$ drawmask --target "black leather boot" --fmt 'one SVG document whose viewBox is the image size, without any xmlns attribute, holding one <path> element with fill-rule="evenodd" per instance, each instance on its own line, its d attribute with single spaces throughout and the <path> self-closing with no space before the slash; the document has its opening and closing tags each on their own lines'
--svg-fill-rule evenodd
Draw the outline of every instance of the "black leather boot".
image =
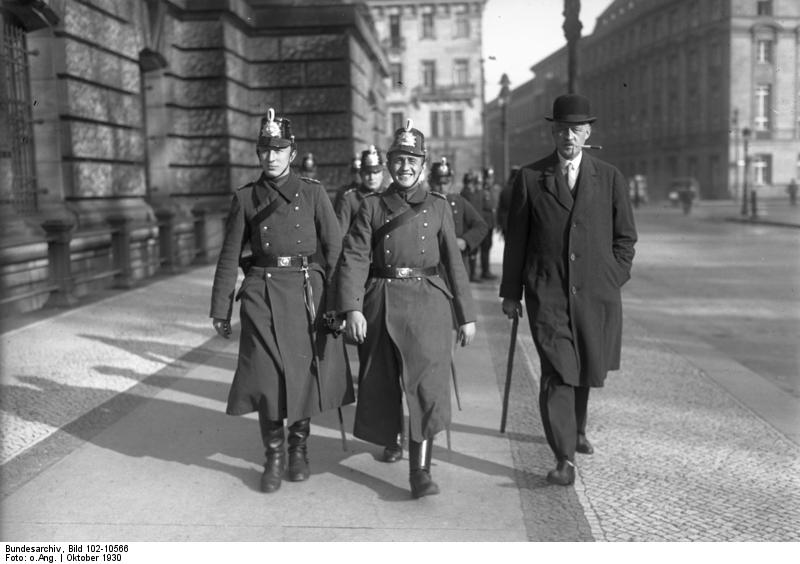
<svg viewBox="0 0 800 564">
<path fill-rule="evenodd" d="M 402 433 L 398 433 L 394 444 L 387 445 L 384 450 L 382 460 L 388 463 L 393 463 L 402 459 L 403 455 L 402 441 L 403 437 Z"/>
<path fill-rule="evenodd" d="M 288 446 L 288 455 L 289 459 L 288 468 L 288 480 L 295 482 L 307 480 L 310 474 L 307 455 L 307 440 L 310 433 L 310 419 L 306 418 L 298 421 L 289 426 Z"/>
<path fill-rule="evenodd" d="M 261 491 L 265 493 L 271 493 L 276 491 L 280 488 L 286 462 L 284 444 L 285 442 L 283 421 L 264 421 L 260 421 L 263 445 L 266 447 L 266 461 L 260 483 Z"/>
<path fill-rule="evenodd" d="M 432 479 L 430 473 L 431 459 L 433 444 L 432 439 L 428 439 L 421 442 L 409 441 L 409 461 L 411 493 L 413 498 L 419 498 L 430 495 L 435 495 L 439 493 L 439 487 Z"/>
</svg>

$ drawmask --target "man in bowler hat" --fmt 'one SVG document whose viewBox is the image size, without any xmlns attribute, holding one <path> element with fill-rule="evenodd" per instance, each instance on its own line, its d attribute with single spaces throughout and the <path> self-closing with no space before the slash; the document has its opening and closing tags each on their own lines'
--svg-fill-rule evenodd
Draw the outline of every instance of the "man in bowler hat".
<svg viewBox="0 0 800 564">
<path fill-rule="evenodd" d="M 524 294 L 529 323 L 541 363 L 539 404 L 547 441 L 557 460 L 556 468 L 548 473 L 547 482 L 566 486 L 575 482 L 575 453 L 592 454 L 593 448 L 586 436 L 589 388 L 603 386 L 608 371 L 620 369 L 622 316 L 621 287 L 630 277 L 637 234 L 626 180 L 618 169 L 583 150 L 596 119 L 591 113 L 589 99 L 576 94 L 558 96 L 553 104 L 551 132 L 556 151 L 540 160 L 523 167 L 515 177 L 509 210 L 500 291 L 503 312 L 510 318 L 522 315 L 521 299 Z"/>
<path fill-rule="evenodd" d="M 216 332 L 225 339 L 231 336 L 231 315 L 234 301 L 240 301 L 241 333 L 237 366 L 229 393 L 226 412 L 235 416 L 257 411 L 266 458 L 260 485 L 264 493 L 279 490 L 285 470 L 289 481 L 304 481 L 310 476 L 306 444 L 310 431 L 310 418 L 324 411 L 354 402 L 354 392 L 349 367 L 345 360 L 344 339 L 321 329 L 318 319 L 327 311 L 327 287 L 341 252 L 341 233 L 328 195 L 318 181 L 296 175 L 290 166 L 298 152 L 289 119 L 276 117 L 271 107 L 261 124 L 256 145 L 256 154 L 263 170 L 259 178 L 236 191 L 233 196 L 213 283 L 210 315 Z M 247 243 L 252 251 L 239 292 L 234 295 L 241 252 Z M 284 419 L 288 422 L 288 465 L 286 458 Z"/>
<path fill-rule="evenodd" d="M 356 437 L 385 447 L 383 461 L 397 462 L 401 446 L 398 441 L 403 425 L 403 397 L 408 407 L 409 478 L 412 497 L 418 498 L 439 493 L 438 485 L 431 478 L 431 458 L 434 436 L 450 424 L 450 395 L 452 320 L 454 314 L 458 324 L 457 337 L 462 346 L 470 343 L 475 333 L 475 313 L 466 273 L 457 244 L 450 207 L 444 196 L 429 192 L 420 180 L 427 155 L 424 136 L 409 120 L 406 127 L 397 130 L 388 153 L 388 165 L 393 181 L 384 192 L 371 194 L 364 199 L 345 239 L 337 277 L 338 311 L 346 313 L 346 331 L 349 338 L 359 344 L 359 379 L 354 431 Z M 450 286 L 439 276 L 440 268 L 446 272 Z"/>
</svg>

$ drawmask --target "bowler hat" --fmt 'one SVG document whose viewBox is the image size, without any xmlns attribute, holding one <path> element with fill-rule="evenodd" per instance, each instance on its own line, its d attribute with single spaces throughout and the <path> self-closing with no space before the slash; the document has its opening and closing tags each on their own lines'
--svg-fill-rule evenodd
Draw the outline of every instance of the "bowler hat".
<svg viewBox="0 0 800 564">
<path fill-rule="evenodd" d="M 594 122 L 597 118 L 591 115 L 590 104 L 589 100 L 585 97 L 577 94 L 566 94 L 556 98 L 553 104 L 552 117 L 545 117 L 549 121 L 577 124 L 590 123 Z"/>
<path fill-rule="evenodd" d="M 405 127 L 397 129 L 395 132 L 392 144 L 387 152 L 387 155 L 397 152 L 402 152 L 421 157 L 425 157 L 427 152 L 426 149 L 424 135 L 417 129 L 413 128 L 413 123 L 411 119 L 408 119 Z"/>
<path fill-rule="evenodd" d="M 279 149 L 289 147 L 295 144 L 295 139 L 292 132 L 290 120 L 286 118 L 276 118 L 274 108 L 269 108 L 266 116 L 261 119 L 261 124 L 257 141 L 257 148 L 264 149 Z"/>
<path fill-rule="evenodd" d="M 383 165 L 383 160 L 380 153 L 374 145 L 370 145 L 368 149 L 362 152 L 361 159 L 361 172 L 376 172 L 381 170 Z"/>
</svg>

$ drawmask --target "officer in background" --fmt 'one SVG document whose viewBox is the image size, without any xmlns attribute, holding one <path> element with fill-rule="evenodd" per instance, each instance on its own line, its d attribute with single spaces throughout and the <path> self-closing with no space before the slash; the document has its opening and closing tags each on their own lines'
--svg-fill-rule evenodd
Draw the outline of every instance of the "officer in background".
<svg viewBox="0 0 800 564">
<path fill-rule="evenodd" d="M 234 301 L 240 301 L 241 332 L 237 367 L 229 393 L 226 413 L 235 416 L 257 411 L 262 439 L 266 452 L 266 461 L 261 479 L 261 491 L 269 493 L 279 489 L 286 466 L 284 419 L 288 421 L 288 480 L 301 482 L 309 477 L 307 442 L 310 431 L 310 418 L 324 411 L 354 402 L 354 394 L 349 366 L 345 360 L 344 339 L 317 329 L 322 326 L 316 320 L 326 312 L 326 288 L 339 258 L 342 236 L 329 198 L 319 181 L 298 176 L 290 168 L 297 151 L 289 120 L 276 117 L 271 107 L 261 124 L 255 150 L 263 171 L 260 178 L 234 192 L 213 284 L 210 315 L 217 333 L 227 339 L 231 334 L 231 317 Z M 245 243 L 249 243 L 253 255 L 240 288 L 234 299 L 240 255 Z"/>
<path fill-rule="evenodd" d="M 466 270 L 469 269 L 469 255 L 478 249 L 489 230 L 488 226 L 484 220 L 471 204 L 461 195 L 459 190 L 453 182 L 454 171 L 444 156 L 440 161 L 433 164 L 431 170 L 428 181 L 432 191 L 443 194 L 449 202 L 453 216 L 456 238 Z"/>
<path fill-rule="evenodd" d="M 300 175 L 306 178 L 313 179 L 317 179 L 317 168 L 315 160 L 313 153 L 306 153 L 303 157 L 300 168 Z"/>
<path fill-rule="evenodd" d="M 334 203 L 338 201 L 345 192 L 353 188 L 358 188 L 361 183 L 360 173 L 361 161 L 360 155 L 356 155 L 350 162 L 350 181 L 336 189 L 335 195 L 333 197 Z"/>
<path fill-rule="evenodd" d="M 361 181 L 359 185 L 351 188 L 340 194 L 335 203 L 334 208 L 343 234 L 346 234 L 363 199 L 369 194 L 381 191 L 384 177 L 384 163 L 380 151 L 376 149 L 374 145 L 370 145 L 368 149 L 362 152 L 360 160 L 361 165 L 359 176 Z"/>
<path fill-rule="evenodd" d="M 460 194 L 480 215 L 482 207 L 480 184 L 478 176 L 475 171 L 470 170 L 463 175 L 462 183 L 463 185 Z M 468 270 L 470 282 L 479 282 L 480 278 L 477 272 L 477 261 L 480 248 L 480 244 L 469 251 L 468 256 Z"/>
<path fill-rule="evenodd" d="M 393 181 L 385 191 L 365 198 L 345 239 L 337 276 L 338 311 L 347 313 L 346 330 L 348 337 L 359 344 L 359 382 L 354 431 L 356 437 L 380 445 L 396 448 L 403 423 L 403 393 L 408 407 L 409 431 L 409 478 L 412 497 L 417 498 L 438 493 L 439 489 L 430 474 L 433 439 L 437 433 L 447 428 L 450 422 L 450 387 L 452 320 L 453 313 L 459 325 L 458 340 L 462 346 L 470 343 L 475 333 L 475 311 L 466 274 L 456 239 L 452 213 L 445 197 L 428 191 L 421 179 L 426 159 L 425 136 L 408 121 L 406 127 L 397 130 L 387 156 L 389 170 Z M 451 281 L 449 287 L 439 275 L 440 267 Z"/>
<path fill-rule="evenodd" d="M 509 177 L 504 188 L 502 190 L 499 196 L 497 210 L 497 226 L 505 240 L 508 226 L 508 216 L 510 209 L 511 197 L 514 179 L 520 169 L 520 165 L 512 165 Z"/>
</svg>

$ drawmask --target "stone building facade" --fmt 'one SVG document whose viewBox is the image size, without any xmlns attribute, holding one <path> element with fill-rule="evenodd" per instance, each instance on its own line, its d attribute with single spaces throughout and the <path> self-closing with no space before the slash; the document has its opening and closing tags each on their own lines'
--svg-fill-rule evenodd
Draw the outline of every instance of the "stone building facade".
<svg viewBox="0 0 800 564">
<path fill-rule="evenodd" d="M 485 0 L 458 1 L 452 0 L 367 0 L 379 38 L 386 51 L 390 73 L 390 82 L 387 91 L 387 129 L 390 134 L 409 118 L 426 136 L 430 158 L 447 157 L 459 175 L 470 169 L 479 170 L 483 165 L 483 107 L 481 47 L 482 19 Z M 382 144 L 385 148 L 391 140 L 388 136 Z"/>
<path fill-rule="evenodd" d="M 748 185 L 762 197 L 786 197 L 786 184 L 793 178 L 800 179 L 800 3 L 794 0 L 616 0 L 598 17 L 593 34 L 580 39 L 578 91 L 590 97 L 598 118 L 590 141 L 604 147 L 599 156 L 619 166 L 626 175 L 645 174 L 652 199 L 666 198 L 672 178 L 691 176 L 699 181 L 701 198 L 741 198 L 745 178 L 744 129 L 749 130 L 747 158 Z M 527 145 L 536 155 L 553 149 L 545 119 L 554 93 L 567 90 L 565 47 L 532 67 L 535 94 L 527 102 L 534 104 L 538 131 L 530 137 Z M 515 90 L 511 98 L 523 103 Z"/>
<path fill-rule="evenodd" d="M 67 305 L 98 288 L 129 285 L 162 271 L 215 260 L 231 192 L 260 174 L 254 148 L 259 120 L 269 106 L 292 120 L 300 155 L 313 152 L 318 178 L 332 191 L 347 180 L 350 158 L 367 143 L 380 143 L 386 136 L 385 80 L 389 72 L 365 5 L 332 6 L 326 2 L 271 0 L 134 0 L 2 0 L 3 47 L 3 72 L 0 138 L 0 215 L 3 221 L 0 245 L 0 278 L 3 312 L 36 309 L 44 304 Z"/>
</svg>

